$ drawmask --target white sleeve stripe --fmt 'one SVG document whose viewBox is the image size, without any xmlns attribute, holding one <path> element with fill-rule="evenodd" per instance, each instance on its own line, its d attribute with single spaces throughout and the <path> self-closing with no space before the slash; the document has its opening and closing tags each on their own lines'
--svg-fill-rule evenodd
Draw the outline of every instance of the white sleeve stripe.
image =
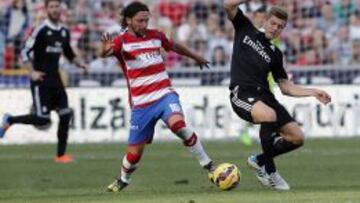
<svg viewBox="0 0 360 203">
<path fill-rule="evenodd" d="M 30 37 L 26 40 L 25 47 L 22 49 L 21 54 L 22 59 L 24 62 L 29 61 L 31 60 L 30 56 L 30 52 L 31 52 L 35 43 L 36 38 L 38 35 L 40 31 L 46 25 L 43 21 L 43 23 L 39 25 L 39 26 L 35 28 Z"/>
</svg>

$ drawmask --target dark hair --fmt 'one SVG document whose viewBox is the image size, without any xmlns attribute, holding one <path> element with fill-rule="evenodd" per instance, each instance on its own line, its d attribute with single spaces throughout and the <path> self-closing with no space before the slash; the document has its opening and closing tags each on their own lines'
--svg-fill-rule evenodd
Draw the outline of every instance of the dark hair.
<svg viewBox="0 0 360 203">
<path fill-rule="evenodd" d="M 288 16 L 287 12 L 284 8 L 276 6 L 273 7 L 272 6 L 268 12 L 268 18 L 272 16 L 274 16 L 282 20 L 286 21 L 288 20 Z"/>
<path fill-rule="evenodd" d="M 61 0 L 46 0 L 44 1 L 45 7 L 47 7 L 49 3 L 53 1 L 57 1 L 57 2 L 61 3 Z"/>
<path fill-rule="evenodd" d="M 143 11 L 148 11 L 149 13 L 149 9 L 147 5 L 143 3 L 136 1 L 129 4 L 123 9 L 122 14 L 123 15 L 122 26 L 125 27 L 127 26 L 126 19 L 126 18 L 130 18 L 134 17 L 137 13 Z"/>
<path fill-rule="evenodd" d="M 266 13 L 267 11 L 267 6 L 265 5 L 260 6 L 257 10 L 256 8 L 255 13 Z"/>
</svg>

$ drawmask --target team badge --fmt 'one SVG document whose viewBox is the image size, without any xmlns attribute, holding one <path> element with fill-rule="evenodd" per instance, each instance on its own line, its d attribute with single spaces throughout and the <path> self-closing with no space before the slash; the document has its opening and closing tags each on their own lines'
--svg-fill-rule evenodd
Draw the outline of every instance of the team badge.
<svg viewBox="0 0 360 203">
<path fill-rule="evenodd" d="M 66 37 L 66 31 L 64 30 L 63 29 L 61 33 L 62 37 Z"/>
</svg>

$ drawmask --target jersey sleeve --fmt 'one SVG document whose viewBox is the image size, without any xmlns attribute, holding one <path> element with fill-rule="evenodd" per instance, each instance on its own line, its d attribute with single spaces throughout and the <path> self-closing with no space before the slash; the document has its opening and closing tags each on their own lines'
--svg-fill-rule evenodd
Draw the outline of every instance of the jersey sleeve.
<svg viewBox="0 0 360 203">
<path fill-rule="evenodd" d="M 113 39 L 113 55 L 117 56 L 121 55 L 122 48 L 123 42 L 122 44 L 122 39 L 121 35 Z"/>
<path fill-rule="evenodd" d="M 41 35 L 41 30 L 42 30 L 40 26 L 33 30 L 31 34 L 27 39 L 24 47 L 21 51 L 21 58 L 23 62 L 26 62 L 31 61 L 31 53 L 38 44 L 41 39 L 39 36 Z"/>
<path fill-rule="evenodd" d="M 279 80 L 284 79 L 288 80 L 288 77 L 284 67 L 283 56 L 281 52 L 282 51 L 277 50 L 276 57 L 276 61 L 275 65 L 272 65 L 272 73 L 274 77 L 275 82 L 279 83 Z"/>
<path fill-rule="evenodd" d="M 254 28 L 253 24 L 252 23 L 244 14 L 240 8 L 238 8 L 238 10 L 234 18 L 232 19 L 230 19 L 233 24 L 234 27 L 236 31 L 238 31 L 244 29 L 250 28 Z"/>
<path fill-rule="evenodd" d="M 73 61 L 76 56 L 70 44 L 70 33 L 67 29 L 66 32 L 66 39 L 63 45 L 63 52 L 65 56 L 69 61 Z"/>
<path fill-rule="evenodd" d="M 171 49 L 173 48 L 175 43 L 174 42 L 174 41 L 168 39 L 164 33 L 160 32 L 159 33 L 158 31 L 161 42 L 162 47 L 167 51 L 173 50 Z"/>
</svg>

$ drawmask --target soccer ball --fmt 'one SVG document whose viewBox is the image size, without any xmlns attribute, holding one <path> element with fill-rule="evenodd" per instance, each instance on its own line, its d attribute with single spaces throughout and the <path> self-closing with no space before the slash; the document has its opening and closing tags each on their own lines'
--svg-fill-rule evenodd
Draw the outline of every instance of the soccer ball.
<svg viewBox="0 0 360 203">
<path fill-rule="evenodd" d="M 227 163 L 223 163 L 219 165 L 218 165 L 214 171 L 213 174 L 212 181 L 217 185 L 220 190 L 230 190 L 236 187 L 239 183 L 241 178 L 240 171 L 236 165 L 235 164 Z"/>
</svg>

